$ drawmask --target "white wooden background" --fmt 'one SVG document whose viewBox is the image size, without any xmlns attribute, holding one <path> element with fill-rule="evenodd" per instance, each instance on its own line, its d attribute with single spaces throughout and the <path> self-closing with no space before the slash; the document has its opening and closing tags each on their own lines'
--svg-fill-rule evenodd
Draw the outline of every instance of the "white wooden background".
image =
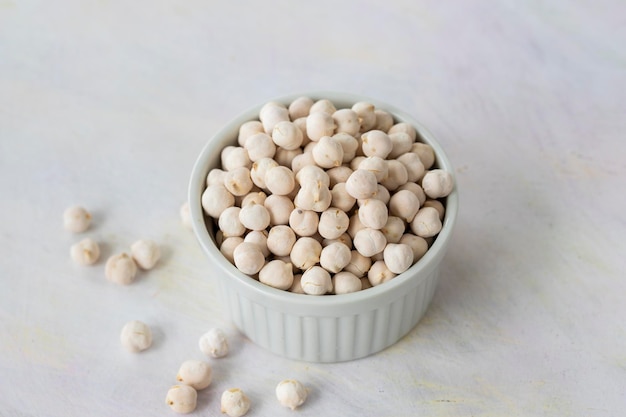
<svg viewBox="0 0 626 417">
<path fill-rule="evenodd" d="M 197 347 L 198 336 L 213 326 L 224 327 L 231 336 L 232 354 L 214 363 L 215 383 L 200 394 L 196 416 L 219 415 L 219 394 L 236 385 L 248 393 L 253 403 L 249 416 L 293 414 L 279 406 L 272 391 L 281 378 L 297 377 L 311 389 L 310 399 L 297 415 L 435 416 L 617 416 L 626 408 L 626 198 L 624 192 L 626 169 L 626 3 L 620 0 L 486 1 L 400 1 L 233 2 L 140 0 L 129 2 L 102 0 L 38 1 L 0 0 L 0 417 L 32 417 L 173 415 L 163 400 L 182 360 L 203 357 Z M 178 215 L 193 162 L 209 136 L 238 112 L 277 96 L 315 89 L 336 90 L 371 96 L 415 114 L 440 140 L 456 168 L 461 199 L 459 219 L 436 295 L 423 321 L 396 345 L 372 357 L 347 363 L 322 365 L 284 360 L 253 345 L 231 327 L 214 292 L 216 277 L 192 234 L 181 226 Z M 86 234 L 103 242 L 103 259 L 143 237 L 156 239 L 165 249 L 162 263 L 129 287 L 119 287 L 104 280 L 104 261 L 91 268 L 74 266 L 67 251 L 78 238 L 62 230 L 62 211 L 76 202 L 94 211 L 94 227 Z M 154 348 L 136 356 L 123 351 L 118 340 L 120 327 L 130 319 L 146 320 L 155 330 Z"/>
</svg>

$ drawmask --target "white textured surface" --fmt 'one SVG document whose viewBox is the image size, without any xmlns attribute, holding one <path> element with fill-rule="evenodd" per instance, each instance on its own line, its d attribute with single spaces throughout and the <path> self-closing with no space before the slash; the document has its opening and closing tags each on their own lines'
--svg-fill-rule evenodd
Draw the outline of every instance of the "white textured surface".
<svg viewBox="0 0 626 417">
<path fill-rule="evenodd" d="M 0 0 L 0 291 L 0 416 L 105 416 L 172 415 L 163 400 L 182 360 L 201 357 L 196 341 L 210 326 L 223 326 L 233 338 L 231 356 L 214 361 L 215 383 L 200 395 L 197 415 L 219 415 L 219 393 L 237 385 L 252 398 L 251 415 L 292 415 L 276 403 L 272 390 L 280 379 L 295 377 L 311 388 L 310 398 L 298 415 L 360 415 L 525 416 L 615 416 L 626 408 L 625 210 L 626 53 L 623 47 L 625 4 L 619 0 L 587 1 L 318 2 L 88 1 L 45 2 Z M 441 142 L 456 169 L 461 193 L 459 220 L 431 307 L 418 327 L 394 346 L 373 357 L 341 364 L 315 365 L 280 359 L 240 337 L 220 315 L 221 305 L 207 261 L 191 233 L 181 228 L 177 210 L 184 199 L 189 171 L 205 140 L 227 119 L 269 97 L 312 89 L 342 90 L 372 96 L 414 114 Z M 73 203 L 83 204 L 95 213 L 94 226 L 86 235 L 102 241 L 103 257 L 128 248 L 138 237 L 153 238 L 164 246 L 164 257 L 156 269 L 142 273 L 134 285 L 120 288 L 104 280 L 103 261 L 91 268 L 72 265 L 68 249 L 77 238 L 62 230 L 62 211 Z M 122 325 L 133 318 L 148 322 L 154 330 L 154 347 L 138 356 L 125 353 L 118 340 Z"/>
</svg>

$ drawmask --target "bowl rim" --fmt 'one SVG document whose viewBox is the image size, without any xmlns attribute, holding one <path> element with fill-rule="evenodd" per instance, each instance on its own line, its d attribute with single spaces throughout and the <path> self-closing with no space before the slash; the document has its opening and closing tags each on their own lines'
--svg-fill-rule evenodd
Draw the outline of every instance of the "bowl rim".
<svg viewBox="0 0 626 417">
<path fill-rule="evenodd" d="M 445 152 L 439 143 L 427 129 L 412 116 L 390 104 L 365 96 L 350 93 L 323 91 L 308 91 L 271 98 L 244 111 L 225 124 L 205 143 L 192 168 L 188 189 L 188 199 L 194 234 L 211 261 L 220 269 L 229 274 L 247 293 L 255 293 L 263 299 L 284 303 L 288 302 L 310 310 L 315 310 L 340 305 L 345 307 L 356 303 L 360 304 L 374 299 L 378 300 L 383 294 L 402 292 L 407 288 L 417 284 L 410 282 L 438 265 L 446 250 L 456 222 L 458 211 L 458 193 L 455 172 Z M 446 209 L 442 228 L 431 246 L 422 258 L 406 271 L 383 284 L 359 291 L 347 294 L 315 296 L 295 293 L 274 288 L 258 281 L 240 271 L 223 256 L 210 234 L 207 227 L 201 203 L 202 190 L 206 187 L 206 177 L 210 168 L 208 161 L 211 155 L 223 148 L 220 144 L 226 140 L 225 135 L 230 135 L 245 121 L 257 119 L 261 107 L 268 102 L 273 101 L 288 105 L 291 101 L 303 96 L 309 97 L 314 100 L 327 99 L 334 103 L 339 108 L 361 101 L 373 104 L 376 108 L 390 112 L 396 122 L 407 122 L 416 128 L 421 139 L 432 147 L 435 153 L 437 166 L 451 173 L 455 183 L 453 191 L 446 198 Z M 231 143 L 236 144 L 236 136 L 229 138 Z"/>
</svg>

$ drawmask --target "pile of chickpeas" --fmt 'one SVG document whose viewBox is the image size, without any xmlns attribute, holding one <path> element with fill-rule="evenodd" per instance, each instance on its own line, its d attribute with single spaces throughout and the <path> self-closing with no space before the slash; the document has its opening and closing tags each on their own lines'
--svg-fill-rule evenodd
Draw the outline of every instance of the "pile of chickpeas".
<svg viewBox="0 0 626 417">
<path fill-rule="evenodd" d="M 390 113 L 367 102 L 357 102 L 350 108 L 338 108 L 328 99 L 313 100 L 309 97 L 299 97 L 287 106 L 277 102 L 268 102 L 261 108 L 257 120 L 250 120 L 240 126 L 236 145 L 227 146 L 220 151 L 221 167 L 209 170 L 201 200 L 204 211 L 217 226 L 215 238 L 222 254 L 242 272 L 274 288 L 312 295 L 351 293 L 387 282 L 408 269 L 424 255 L 441 229 L 445 210 L 444 199 L 454 187 L 452 174 L 436 167 L 434 151 L 430 145 L 422 142 L 414 126 L 404 122 L 396 122 Z"/>
</svg>

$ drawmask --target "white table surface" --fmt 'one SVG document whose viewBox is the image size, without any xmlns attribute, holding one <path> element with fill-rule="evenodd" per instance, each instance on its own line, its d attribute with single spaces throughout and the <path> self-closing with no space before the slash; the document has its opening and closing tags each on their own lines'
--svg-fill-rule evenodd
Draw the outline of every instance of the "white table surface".
<svg viewBox="0 0 626 417">
<path fill-rule="evenodd" d="M 219 394 L 234 385 L 247 391 L 253 403 L 249 416 L 293 414 L 277 404 L 272 390 L 281 378 L 298 378 L 311 389 L 310 399 L 297 415 L 437 416 L 617 416 L 626 408 L 626 260 L 625 232 L 626 122 L 626 4 L 621 1 L 374 1 L 259 2 L 157 1 L 0 1 L 0 416 L 173 416 L 163 400 L 182 360 L 203 357 L 196 346 L 200 334 L 219 325 L 230 334 L 232 351 L 228 358 L 213 361 L 215 380 L 200 396 L 196 416 L 219 415 Z M 221 125 L 241 111 L 276 96 L 321 88 L 371 96 L 416 115 L 442 143 L 456 169 L 462 209 L 434 299 L 421 323 L 396 345 L 372 357 L 340 364 L 301 363 L 274 356 L 241 337 L 224 316 L 212 269 L 191 232 L 181 226 L 178 210 L 184 200 L 192 163 L 206 141 Z M 165 254 L 157 269 L 141 274 L 135 284 L 124 288 L 104 280 L 104 259 L 146 236 L 160 242 Z M 141 319 L 154 327 L 154 347 L 138 355 L 126 353 L 118 342 L 120 327 L 130 319 Z M 102 242 L 103 260 L 93 267 L 77 267 L 69 258 L 69 246 L 84 235 Z M 94 212 L 94 227 L 79 237 L 62 229 L 62 210 L 77 202 Z"/>
</svg>

